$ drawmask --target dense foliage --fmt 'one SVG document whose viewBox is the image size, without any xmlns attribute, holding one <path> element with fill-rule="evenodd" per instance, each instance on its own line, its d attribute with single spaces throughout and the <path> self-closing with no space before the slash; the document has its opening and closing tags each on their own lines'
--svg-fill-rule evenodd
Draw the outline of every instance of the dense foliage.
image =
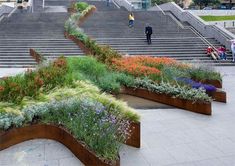
<svg viewBox="0 0 235 166">
<path fill-rule="evenodd" d="M 108 46 L 102 46 L 98 45 L 95 41 L 91 40 L 83 31 L 82 29 L 77 26 L 79 24 L 80 18 L 81 18 L 88 12 L 94 9 L 95 9 L 95 7 L 90 5 L 84 10 L 80 13 L 78 12 L 70 16 L 70 17 L 65 23 L 65 30 L 68 34 L 73 36 L 80 40 L 82 42 L 83 42 L 86 47 L 87 48 L 92 51 L 92 55 L 98 59 L 98 61 L 108 64 L 110 64 L 112 59 L 115 58 L 120 58 L 121 56 L 118 52 L 112 49 Z"/>
<path fill-rule="evenodd" d="M 82 80 L 86 79 L 91 81 L 91 82 L 99 87 L 103 91 L 111 93 L 117 93 L 120 91 L 121 85 L 125 84 L 129 84 L 134 81 L 134 77 L 133 77 L 124 73 L 117 72 L 113 71 L 113 72 L 108 69 L 107 66 L 101 63 L 97 62 L 97 60 L 91 57 L 86 57 L 84 58 L 68 58 L 69 69 L 72 74 L 72 77 L 76 80 Z"/>
<path fill-rule="evenodd" d="M 4 101 L 16 103 L 20 103 L 25 96 L 33 97 L 33 98 L 37 97 L 40 91 L 44 91 L 45 92 L 57 86 L 61 86 L 66 84 L 70 84 L 72 80 L 64 75 L 67 73 L 68 68 L 67 66 L 67 62 L 64 57 L 61 57 L 53 62 L 46 66 L 40 67 L 37 71 L 27 70 L 24 75 L 18 75 L 14 77 L 5 77 L 1 80 L 0 81 L 0 101 Z"/>
</svg>

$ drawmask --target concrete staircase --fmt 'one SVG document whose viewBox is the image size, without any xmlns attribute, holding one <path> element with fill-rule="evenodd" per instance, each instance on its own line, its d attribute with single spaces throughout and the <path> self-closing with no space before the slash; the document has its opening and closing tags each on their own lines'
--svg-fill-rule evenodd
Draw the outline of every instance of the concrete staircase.
<svg viewBox="0 0 235 166">
<path fill-rule="evenodd" d="M 190 29 L 179 26 L 176 21 L 169 16 L 165 15 L 158 11 L 138 11 L 134 12 L 135 18 L 134 27 L 129 29 L 128 24 L 128 12 L 124 10 L 117 10 L 108 11 L 105 2 L 95 2 L 87 1 L 92 4 L 99 3 L 98 8 L 95 14 L 88 18 L 82 26 L 82 27 L 87 34 L 94 39 L 100 44 L 106 45 L 110 45 L 114 49 L 118 51 L 123 54 L 136 55 L 162 56 L 172 57 L 176 59 L 188 62 L 197 63 L 203 63 L 212 65 L 234 65 L 231 62 L 232 59 L 231 54 L 228 54 L 228 61 L 215 61 L 206 55 L 206 49 L 208 45 L 196 32 Z M 145 37 L 144 30 L 146 23 L 150 23 L 153 28 L 152 45 L 147 45 Z M 220 46 L 219 42 L 212 38 L 204 38 L 211 44 L 216 47 Z"/>
<path fill-rule="evenodd" d="M 68 17 L 68 13 L 22 13 L 18 12 L 13 14 L 10 18 L 4 18 L 0 24 L 0 68 L 5 68 L 12 67 L 10 68 L 34 67 L 36 64 L 35 60 L 29 55 L 29 49 L 31 48 L 35 49 L 41 53 L 48 58 L 54 58 L 58 57 L 62 55 L 67 56 L 82 56 L 83 54 L 76 44 L 69 40 L 64 38 L 64 22 Z"/>
</svg>

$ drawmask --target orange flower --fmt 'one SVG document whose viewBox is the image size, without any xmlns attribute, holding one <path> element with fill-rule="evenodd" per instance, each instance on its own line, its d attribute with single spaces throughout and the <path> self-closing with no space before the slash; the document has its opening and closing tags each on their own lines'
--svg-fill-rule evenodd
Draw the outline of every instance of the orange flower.
<svg viewBox="0 0 235 166">
<path fill-rule="evenodd" d="M 0 92 L 4 91 L 6 89 L 2 86 L 0 86 Z"/>
</svg>

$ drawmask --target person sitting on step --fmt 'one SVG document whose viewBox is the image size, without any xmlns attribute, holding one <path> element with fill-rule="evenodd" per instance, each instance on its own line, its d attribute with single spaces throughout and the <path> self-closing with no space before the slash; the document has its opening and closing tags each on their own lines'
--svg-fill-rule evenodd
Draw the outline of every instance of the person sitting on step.
<svg viewBox="0 0 235 166">
<path fill-rule="evenodd" d="M 220 55 L 219 57 L 217 50 L 215 50 L 210 46 L 209 45 L 206 51 L 208 56 L 212 57 L 213 60 L 219 60 L 220 59 Z"/>
<path fill-rule="evenodd" d="M 224 45 L 223 45 L 216 50 L 218 50 L 218 54 L 219 54 L 221 60 L 226 60 L 227 58 L 226 53 L 226 49 Z"/>
</svg>

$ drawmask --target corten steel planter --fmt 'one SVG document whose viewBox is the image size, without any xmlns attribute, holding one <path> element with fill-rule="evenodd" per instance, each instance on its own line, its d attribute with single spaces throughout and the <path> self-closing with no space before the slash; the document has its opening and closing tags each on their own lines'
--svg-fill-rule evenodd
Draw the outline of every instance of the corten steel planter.
<svg viewBox="0 0 235 166">
<path fill-rule="evenodd" d="M 96 8 L 94 7 L 92 7 L 85 15 L 80 17 L 78 21 L 78 24 L 76 25 L 80 26 L 87 18 L 88 17 L 96 11 Z M 77 12 L 77 10 L 73 8 L 69 8 L 67 9 L 68 13 L 72 14 L 71 15 Z"/>
<path fill-rule="evenodd" d="M 225 92 L 221 90 L 219 90 L 215 91 L 212 95 L 212 97 L 215 101 L 222 102 L 226 103 L 227 102 L 226 97 L 226 92 Z"/>
<path fill-rule="evenodd" d="M 70 35 L 66 32 L 64 32 L 65 39 L 66 38 L 67 38 L 71 40 L 78 45 L 83 52 L 88 55 L 91 55 L 92 53 L 92 51 L 85 46 L 86 45 L 74 36 Z"/>
<path fill-rule="evenodd" d="M 33 58 L 34 60 L 35 58 L 35 60 L 38 64 L 42 62 L 43 58 L 42 56 L 33 49 L 28 50 L 30 51 L 30 56 L 34 57 Z"/>
<path fill-rule="evenodd" d="M 79 21 L 78 26 L 79 26 L 91 15 L 96 11 L 96 8 L 94 7 L 92 7 L 84 16 L 79 18 Z"/>
<path fill-rule="evenodd" d="M 215 86 L 217 88 L 222 88 L 222 81 L 216 80 L 209 80 L 205 79 L 207 80 L 194 80 L 200 82 L 204 84 L 209 84 Z"/>
<path fill-rule="evenodd" d="M 67 8 L 67 12 L 71 14 L 78 12 L 77 11 L 77 10 L 71 7 L 69 8 Z"/>
<path fill-rule="evenodd" d="M 138 148 L 140 148 L 141 144 L 141 126 L 140 122 L 131 122 L 130 125 L 131 134 L 129 138 L 129 139 L 126 140 L 125 144 L 131 146 Z"/>
<path fill-rule="evenodd" d="M 11 146 L 22 142 L 25 141 L 33 139 L 43 138 L 55 140 L 63 144 L 69 149 L 73 152 L 73 153 L 84 165 L 89 166 L 106 166 L 110 165 L 115 166 L 120 166 L 120 161 L 119 159 L 116 161 L 112 163 L 107 163 L 97 157 L 93 152 L 89 150 L 80 142 L 69 133 L 69 132 L 62 128 L 54 125 L 38 124 L 28 126 L 19 128 L 14 128 L 9 130 L 5 132 L 0 132 L 0 150 L 6 149 L 7 148 Z"/>
<path fill-rule="evenodd" d="M 140 97 L 158 102 L 173 106 L 193 112 L 207 115 L 211 115 L 212 111 L 211 110 L 211 103 L 209 102 L 207 103 L 195 102 L 188 100 L 176 98 L 172 98 L 171 96 L 164 94 L 158 94 L 144 89 L 140 89 L 128 88 L 127 87 L 123 89 L 122 93 L 131 95 L 135 96 Z"/>
</svg>

